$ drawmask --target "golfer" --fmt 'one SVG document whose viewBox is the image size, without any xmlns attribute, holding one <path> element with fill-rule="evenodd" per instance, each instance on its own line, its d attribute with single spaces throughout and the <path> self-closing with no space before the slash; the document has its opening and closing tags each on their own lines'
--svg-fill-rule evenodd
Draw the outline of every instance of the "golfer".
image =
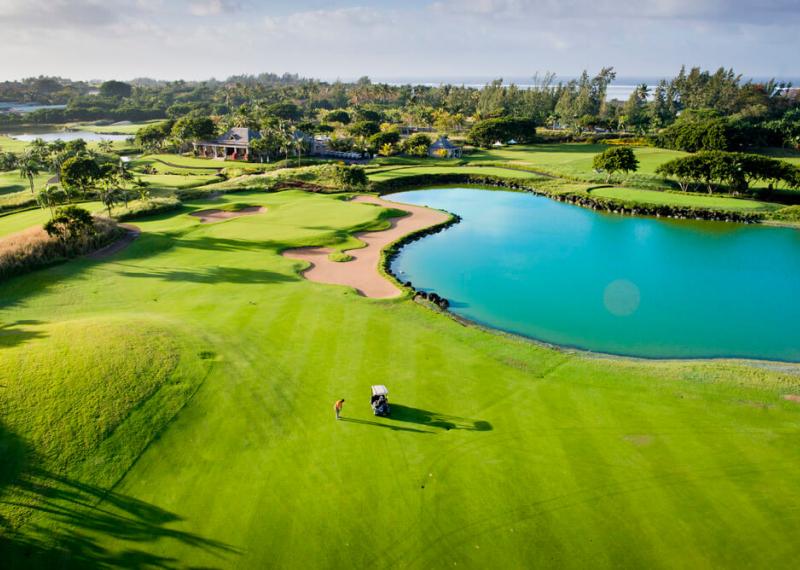
<svg viewBox="0 0 800 570">
<path fill-rule="evenodd" d="M 340 419 L 340 415 L 345 399 L 340 399 L 335 402 L 334 407 L 335 415 L 337 420 L 338 420 Z"/>
</svg>

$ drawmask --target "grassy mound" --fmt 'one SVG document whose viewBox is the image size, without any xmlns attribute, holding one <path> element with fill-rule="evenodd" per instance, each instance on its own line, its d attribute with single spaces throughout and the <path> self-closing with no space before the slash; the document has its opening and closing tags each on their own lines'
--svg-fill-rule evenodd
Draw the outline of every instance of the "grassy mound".
<svg viewBox="0 0 800 570">
<path fill-rule="evenodd" d="M 121 476 L 188 400 L 203 377 L 201 359 L 195 354 L 187 353 L 173 327 L 164 325 L 160 319 L 117 318 L 91 318 L 52 323 L 29 321 L 12 322 L 0 327 L 0 383 L 3 387 L 2 424 L 0 431 L 0 520 L 9 532 L 52 500 L 47 490 L 62 477 L 101 487 L 109 487 Z"/>
</svg>

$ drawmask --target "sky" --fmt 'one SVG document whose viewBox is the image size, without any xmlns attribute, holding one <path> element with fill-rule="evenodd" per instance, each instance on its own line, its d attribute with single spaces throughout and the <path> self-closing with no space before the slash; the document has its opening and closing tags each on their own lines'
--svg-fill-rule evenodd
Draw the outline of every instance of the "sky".
<svg viewBox="0 0 800 570">
<path fill-rule="evenodd" d="M 383 80 L 402 78 L 526 77 L 549 71 L 565 77 L 613 65 L 621 77 L 658 77 L 675 75 L 682 64 L 706 68 L 731 67 L 747 76 L 793 78 L 800 76 L 800 0 L 325 0 L 0 0 L 0 35 L 4 49 L 0 80 L 52 74 L 75 79 L 131 79 L 137 77 L 192 80 L 259 72 L 290 73 L 329 80 L 357 78 L 364 75 Z"/>
</svg>

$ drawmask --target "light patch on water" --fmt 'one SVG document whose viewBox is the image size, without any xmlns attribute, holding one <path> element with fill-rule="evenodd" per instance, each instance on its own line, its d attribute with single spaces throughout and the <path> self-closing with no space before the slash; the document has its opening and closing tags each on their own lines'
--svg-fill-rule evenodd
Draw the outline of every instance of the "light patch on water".
<svg viewBox="0 0 800 570">
<path fill-rule="evenodd" d="M 639 308 L 641 297 L 639 289 L 635 283 L 625 279 L 618 279 L 608 284 L 604 291 L 604 304 L 606 309 L 612 314 L 620 317 L 632 315 Z"/>
</svg>

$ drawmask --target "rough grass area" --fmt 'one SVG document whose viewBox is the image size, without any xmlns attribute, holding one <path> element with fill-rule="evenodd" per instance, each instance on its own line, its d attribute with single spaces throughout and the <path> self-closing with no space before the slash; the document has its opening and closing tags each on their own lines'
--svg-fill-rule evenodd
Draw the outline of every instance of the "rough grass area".
<svg viewBox="0 0 800 570">
<path fill-rule="evenodd" d="M 770 216 L 771 219 L 782 222 L 796 223 L 800 223 L 800 206 L 790 206 L 784 208 L 778 209 L 772 212 Z"/>
<path fill-rule="evenodd" d="M 94 217 L 94 234 L 81 237 L 77 242 L 63 243 L 56 238 L 48 235 L 42 227 L 36 226 L 0 239 L 0 279 L 29 272 L 50 264 L 95 251 L 123 236 L 125 232 L 115 221 L 102 217 Z"/>
<path fill-rule="evenodd" d="M 80 259 L 0 283 L 0 394 L 20 408 L 4 407 L 1 433 L 3 517 L 8 520 L 9 499 L 33 493 L 41 508 L 27 524 L 3 536 L 0 557 L 9 568 L 92 567 L 405 568 L 652 567 L 718 568 L 785 567 L 799 557 L 800 405 L 784 396 L 800 394 L 800 372 L 794 364 L 642 361 L 593 357 L 554 350 L 461 324 L 408 300 L 370 301 L 348 289 L 305 281 L 296 273 L 301 264 L 279 256 L 286 247 L 343 245 L 355 230 L 386 223 L 379 208 L 325 195 L 291 192 L 229 194 L 190 206 L 199 209 L 238 203 L 265 206 L 268 212 L 203 226 L 182 210 L 138 222 L 143 234 L 120 254 L 101 263 Z M 387 384 L 393 411 L 391 418 L 374 418 L 369 407 L 370 384 Z M 41 457 L 60 468 L 59 476 L 31 474 L 25 457 Z M 346 398 L 342 421 L 333 419 L 333 401 Z"/>
</svg>

